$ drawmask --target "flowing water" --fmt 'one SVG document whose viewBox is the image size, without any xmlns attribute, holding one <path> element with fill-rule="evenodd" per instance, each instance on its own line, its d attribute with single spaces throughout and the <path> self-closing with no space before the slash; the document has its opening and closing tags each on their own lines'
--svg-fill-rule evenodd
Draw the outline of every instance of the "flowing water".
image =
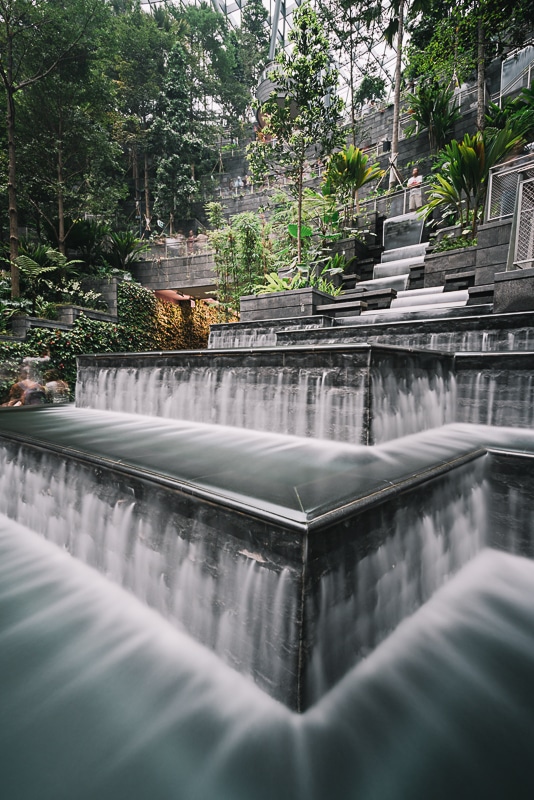
<svg viewBox="0 0 534 800">
<path fill-rule="evenodd" d="M 344 384 L 338 369 L 304 368 L 298 370 L 276 366 L 263 368 L 239 365 L 235 368 L 230 367 L 108 368 L 85 368 L 77 389 L 77 406 L 151 415 L 318 438 L 328 438 L 359 443 L 363 436 L 366 376 L 362 369 L 352 377 L 350 387 Z"/>
<path fill-rule="evenodd" d="M 494 798 L 533 796 L 534 622 L 531 598 L 534 566 L 523 559 L 486 551 L 491 524 L 521 528 L 530 525 L 533 512 L 524 510 L 519 485 L 509 488 L 502 515 L 489 518 L 488 457 L 479 457 L 480 434 L 465 426 L 425 439 L 396 437 L 453 420 L 455 382 L 438 369 L 420 375 L 411 365 L 405 377 L 378 365 L 348 392 L 335 384 L 335 370 L 309 369 L 292 383 L 282 368 L 258 378 L 255 371 L 151 369 L 84 370 L 78 403 L 194 422 L 174 424 L 172 437 L 160 421 L 78 409 L 48 417 L 64 435 L 53 454 L 42 441 L 0 447 L 0 511 L 32 531 L 0 516 L 0 704 L 3 786 L 6 800 L 269 800 Z M 296 675 L 306 683 L 307 711 L 299 716 L 267 696 Z M 278 529 L 264 527 L 269 519 L 302 530 L 300 573 L 295 559 L 284 562 L 276 548 Z M 370 411 L 373 442 L 396 441 L 371 448 L 239 431 L 237 426 L 360 443 Z M 164 497 L 153 475 L 172 483 L 174 474 L 160 469 L 174 454 L 183 474 Z M 487 422 L 499 418 L 493 385 L 475 385 L 473 398 L 488 397 Z M 186 513 L 171 515 L 172 493 L 195 496 Z M 519 376 L 510 389 L 510 397 L 533 390 Z M 513 435 L 501 430 L 493 439 L 510 447 Z M 135 470 L 153 473 L 140 490 Z M 251 547 L 256 523 L 265 547 Z M 312 525 L 331 515 L 331 528 Z M 100 455 L 108 465 L 79 454 Z M 242 526 L 235 536 L 228 520 Z M 349 511 L 358 498 L 362 509 Z"/>
<path fill-rule="evenodd" d="M 485 459 L 480 457 L 426 483 L 424 495 L 406 494 L 403 501 L 386 503 L 376 509 L 347 517 L 342 527 L 343 555 L 330 554 L 317 585 L 311 580 L 302 597 L 302 547 L 308 542 L 304 521 L 346 505 L 356 495 L 355 479 L 370 497 L 382 488 L 477 451 L 476 429 L 470 444 L 467 428 L 445 430 L 439 440 L 424 434 L 377 448 L 354 447 L 243 431 L 238 442 L 232 429 L 188 424 L 75 408 L 3 414 L 4 425 L 17 420 L 42 443 L 46 434 L 61 447 L 60 452 L 5 441 L 0 449 L 0 511 L 42 535 L 129 590 L 183 630 L 188 632 L 277 698 L 293 703 L 295 675 L 302 669 L 307 672 L 306 703 L 316 700 L 477 552 L 486 541 L 485 502 Z M 243 517 L 248 508 L 272 510 L 283 489 L 292 503 L 291 476 L 298 476 L 295 492 L 301 508 L 286 508 L 287 524 L 299 523 L 302 530 L 291 538 L 273 530 L 266 545 L 264 521 Z M 188 475 L 187 492 L 182 498 L 153 484 L 144 487 L 130 472 L 122 475 L 113 466 L 127 466 L 131 455 L 145 474 L 180 475 L 181 465 Z M 209 468 L 214 471 L 207 503 L 184 499 Z M 315 548 L 339 535 L 334 524 L 314 534 L 307 545 L 313 564 Z M 224 493 L 235 499 L 240 488 L 239 514 L 223 507 Z M 306 664 L 299 655 L 300 621 L 308 638 Z M 237 448 L 240 469 L 232 479 L 230 447 Z M 104 460 L 96 464 L 79 456 L 84 452 L 100 452 Z M 286 536 L 288 542 L 277 555 L 271 549 Z M 251 468 L 259 459 L 264 469 L 254 478 Z M 201 444 L 211 441 L 211 451 L 203 458 Z M 70 443 L 71 457 L 65 458 L 62 441 Z M 218 473 L 217 463 L 226 464 L 226 472 Z M 210 509 L 214 502 L 220 506 L 214 514 Z"/>
<path fill-rule="evenodd" d="M 454 420 L 456 403 L 455 384 L 449 363 L 442 363 L 437 356 L 431 368 L 420 365 L 416 356 L 406 354 L 401 367 L 395 360 L 400 355 L 371 354 L 371 369 L 351 363 L 325 368 L 304 363 L 300 368 L 285 366 L 248 365 L 246 356 L 221 366 L 192 366 L 100 367 L 97 362 L 93 365 L 85 365 L 78 381 L 76 403 L 82 407 L 179 419 L 353 443 L 381 443 L 397 437 L 444 425 Z M 372 397 L 370 420 L 367 415 L 369 391 Z M 355 358 L 363 358 L 361 350 Z"/>
<path fill-rule="evenodd" d="M 204 798 L 227 800 L 339 800 L 352 797 L 362 800 L 449 800 L 453 798 L 525 798 L 533 796 L 532 749 L 534 630 L 531 590 L 534 580 L 533 563 L 487 550 L 306 714 L 294 715 L 219 662 L 216 658 L 128 595 L 32 533 L 0 517 L 0 644 L 2 791 L 7 800 L 198 800 Z"/>
</svg>

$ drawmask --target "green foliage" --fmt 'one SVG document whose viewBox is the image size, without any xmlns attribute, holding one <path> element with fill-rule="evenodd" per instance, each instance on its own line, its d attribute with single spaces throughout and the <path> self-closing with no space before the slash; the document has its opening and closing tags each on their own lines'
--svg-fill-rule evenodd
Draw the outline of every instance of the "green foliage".
<svg viewBox="0 0 534 800">
<path fill-rule="evenodd" d="M 224 206 L 219 202 L 210 202 L 204 205 L 208 222 L 211 228 L 217 229 L 222 227 L 224 222 L 224 213 L 223 215 Z"/>
<path fill-rule="evenodd" d="M 385 95 L 386 82 L 384 78 L 380 76 L 369 73 L 364 75 L 358 87 L 353 96 L 353 101 L 355 105 L 360 107 L 369 101 L 373 101 L 382 100 Z"/>
<path fill-rule="evenodd" d="M 150 349 L 155 346 L 155 340 L 154 319 L 156 311 L 157 300 L 153 292 L 132 281 L 119 282 L 117 293 L 117 311 L 119 323 L 130 330 L 136 331 L 138 336 L 144 341 L 142 349 Z"/>
<path fill-rule="evenodd" d="M 127 271 L 132 264 L 141 259 L 142 255 L 149 249 L 149 244 L 141 240 L 130 229 L 118 232 L 109 232 L 106 237 L 105 258 L 107 262 L 113 269 Z"/>
<path fill-rule="evenodd" d="M 317 266 L 306 267 L 297 264 L 292 277 L 281 277 L 275 272 L 268 273 L 265 277 L 263 283 L 256 284 L 253 288 L 255 294 L 262 294 L 302 289 L 312 287 L 333 296 L 340 295 L 342 287 L 336 287 L 332 280 L 333 276 L 343 271 L 340 260 L 333 257 L 319 270 Z"/>
<path fill-rule="evenodd" d="M 260 218 L 252 212 L 245 212 L 233 217 L 230 224 L 216 230 L 208 231 L 209 240 L 214 249 L 214 256 L 217 273 L 218 293 L 218 300 L 233 315 L 238 313 L 241 297 L 254 293 L 254 287 L 267 271 L 270 263 L 270 249 L 268 241 L 268 230 Z M 220 218 L 218 211 L 210 204 L 212 219 Z"/>
<path fill-rule="evenodd" d="M 37 303 L 39 295 L 46 295 L 54 292 L 55 284 L 46 280 L 44 276 L 53 272 L 59 285 L 66 280 L 67 276 L 76 274 L 77 266 L 81 262 L 77 260 L 69 260 L 59 251 L 39 245 L 32 247 L 25 245 L 26 252 L 19 255 L 16 260 L 21 276 L 23 293 L 31 304 L 31 312 L 34 316 L 37 312 Z"/>
<path fill-rule="evenodd" d="M 192 308 L 186 309 L 157 300 L 154 293 L 133 282 L 121 282 L 118 288 L 118 324 L 92 320 L 82 315 L 76 319 L 71 331 L 32 329 L 23 343 L 0 340 L 0 402 L 5 402 L 9 388 L 18 378 L 22 360 L 27 356 L 41 356 L 46 353 L 50 358 L 44 380 L 66 380 L 73 394 L 76 380 L 76 357 L 81 354 L 107 352 L 133 352 L 174 348 L 206 347 L 210 324 L 221 321 L 220 311 L 199 302 Z"/>
<path fill-rule="evenodd" d="M 354 216 L 355 209 L 359 214 L 359 206 L 358 191 L 366 184 L 381 177 L 385 173 L 378 165 L 372 164 L 368 155 L 364 154 L 362 150 L 350 145 L 342 150 L 332 154 L 328 160 L 324 183 L 328 193 L 334 193 L 344 206 L 345 224 L 350 223 Z"/>
<path fill-rule="evenodd" d="M 437 159 L 435 178 L 430 182 L 427 203 L 420 211 L 426 218 L 435 210 L 440 210 L 444 217 L 452 214 L 454 219 L 462 226 L 471 225 L 472 236 L 475 236 L 479 219 L 484 206 L 490 169 L 516 147 L 521 144 L 521 138 L 514 135 L 513 131 L 506 127 L 496 132 L 489 130 L 483 134 L 479 132 L 473 135 L 466 134 L 461 142 L 454 140 L 442 150 Z"/>
<path fill-rule="evenodd" d="M 111 231 L 110 225 L 96 220 L 77 219 L 68 222 L 68 235 L 66 240 L 69 251 L 74 251 L 84 264 L 84 274 L 93 274 L 105 264 L 105 244 Z"/>
<path fill-rule="evenodd" d="M 436 82 L 444 86 L 450 85 L 453 81 L 459 84 L 466 80 L 476 67 L 476 54 L 473 48 L 473 38 L 475 30 L 472 17 L 461 8 L 439 0 L 434 0 L 422 15 L 408 24 L 410 31 L 410 39 L 407 49 L 407 66 L 405 72 L 405 79 L 412 80 L 420 78 L 431 83 Z"/>
<path fill-rule="evenodd" d="M 451 251 L 449 250 L 461 249 L 472 246 L 476 246 L 477 242 L 477 238 L 472 236 L 469 230 L 456 237 L 454 234 L 450 234 L 443 236 L 437 244 L 433 248 L 433 252 L 437 253 Z"/>
<path fill-rule="evenodd" d="M 436 83 L 421 84 L 416 94 L 410 97 L 410 102 L 413 124 L 408 127 L 406 131 L 407 135 L 413 135 L 417 125 L 427 129 L 428 133 L 430 149 L 433 154 L 444 147 L 456 121 L 461 117 L 458 107 L 454 102 L 454 91 L 446 85 L 440 85 Z"/>
<path fill-rule="evenodd" d="M 515 135 L 529 142 L 534 141 L 534 81 L 529 88 L 524 88 L 517 98 L 506 98 L 502 106 L 490 103 L 486 117 L 486 127 L 498 130 L 508 127 Z"/>
<path fill-rule="evenodd" d="M 248 0 L 242 9 L 242 21 L 241 28 L 238 32 L 238 59 L 241 63 L 243 78 L 246 86 L 250 88 L 255 87 L 261 72 L 268 60 L 270 37 L 269 14 L 261 0 Z"/>
<path fill-rule="evenodd" d="M 302 225 L 303 176 L 309 149 L 313 146 L 319 154 L 329 154 L 343 142 L 343 133 L 339 126 L 339 121 L 343 108 L 343 102 L 336 94 L 338 74 L 330 62 L 328 42 L 315 12 L 306 1 L 295 11 L 294 26 L 289 35 L 293 47 L 290 53 L 285 50 L 280 51 L 276 59 L 276 69 L 274 73 L 277 87 L 262 109 L 262 114 L 267 121 L 261 135 L 248 149 L 250 171 L 256 184 L 262 181 L 268 167 L 278 169 L 293 178 L 295 195 L 297 199 L 297 223 L 299 232 Z M 302 240 L 299 233 L 297 244 L 297 259 L 301 259 Z"/>
<path fill-rule="evenodd" d="M 151 138 L 155 152 L 156 165 L 156 187 L 155 212 L 164 217 L 170 214 L 186 217 L 190 214 L 191 203 L 198 191 L 199 164 L 206 158 L 207 141 L 204 126 L 196 124 L 191 114 L 191 88 L 187 73 L 187 54 L 180 43 L 175 43 L 169 55 L 163 91 L 160 97 L 158 113 L 151 132 Z M 198 164 L 196 172 L 191 168 L 194 163 Z"/>
</svg>

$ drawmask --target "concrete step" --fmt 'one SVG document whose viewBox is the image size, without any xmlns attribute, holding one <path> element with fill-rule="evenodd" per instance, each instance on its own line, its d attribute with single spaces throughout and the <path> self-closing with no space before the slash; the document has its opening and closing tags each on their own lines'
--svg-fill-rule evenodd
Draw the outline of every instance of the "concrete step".
<svg viewBox="0 0 534 800">
<path fill-rule="evenodd" d="M 409 283 L 410 273 L 400 275 L 374 279 L 366 281 L 362 281 L 357 284 L 358 288 L 365 288 L 369 290 L 377 288 L 394 288 L 398 291 L 405 290 Z"/>
<path fill-rule="evenodd" d="M 427 306 L 435 307 L 440 306 L 451 306 L 466 305 L 469 298 L 469 293 L 467 289 L 458 291 L 444 292 L 435 292 L 431 294 L 418 294 L 407 292 L 402 297 L 398 297 L 391 303 L 391 308 L 411 308 Z"/>
<path fill-rule="evenodd" d="M 335 320 L 336 327 L 343 326 L 357 326 L 384 323 L 390 324 L 394 322 L 428 320 L 469 316 L 492 315 L 493 307 L 490 303 L 476 307 L 464 305 L 454 306 L 431 306 L 425 307 L 419 306 L 403 308 L 393 308 L 376 311 L 366 311 L 357 316 Z"/>
<path fill-rule="evenodd" d="M 344 302 L 336 302 L 324 304 L 316 307 L 316 313 L 329 316 L 336 319 L 346 315 L 353 316 L 357 316 L 367 309 L 367 303 L 361 299 Z"/>
<path fill-rule="evenodd" d="M 373 278 L 387 277 L 402 274 L 409 273 L 409 271 L 412 266 L 424 265 L 424 255 L 420 255 L 405 259 L 393 260 L 388 262 L 375 265 L 373 274 Z"/>
<path fill-rule="evenodd" d="M 424 256 L 429 245 L 428 242 L 391 249 L 383 252 L 381 258 L 381 263 L 382 263 L 409 258 L 413 258 L 415 256 Z"/>
<path fill-rule="evenodd" d="M 408 296 L 411 297 L 438 293 L 443 292 L 444 287 L 426 287 L 412 290 L 398 291 L 396 296 L 399 298 Z"/>
</svg>

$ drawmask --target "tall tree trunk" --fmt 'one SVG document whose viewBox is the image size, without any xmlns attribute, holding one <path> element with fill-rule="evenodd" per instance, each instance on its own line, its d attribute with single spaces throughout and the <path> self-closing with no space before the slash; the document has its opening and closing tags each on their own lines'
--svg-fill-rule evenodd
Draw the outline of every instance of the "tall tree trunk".
<svg viewBox="0 0 534 800">
<path fill-rule="evenodd" d="M 6 73 L 3 73 L 7 104 L 6 122 L 8 145 L 8 202 L 11 276 L 11 297 L 17 299 L 20 295 L 20 278 L 19 269 L 16 263 L 19 248 L 18 227 L 18 211 L 16 181 L 16 162 L 15 123 L 16 115 L 14 95 L 13 56 L 13 46 L 12 35 L 8 34 L 6 45 Z"/>
<path fill-rule="evenodd" d="M 304 163 L 302 160 L 299 167 L 297 182 L 298 199 L 297 214 L 297 263 L 301 264 L 302 246 L 302 237 L 301 233 L 302 221 L 302 210 L 303 188 L 303 179 Z"/>
<path fill-rule="evenodd" d="M 397 47 L 395 73 L 394 101 L 393 120 L 392 141 L 390 163 L 391 167 L 389 177 L 389 187 L 391 188 L 395 185 L 398 154 L 400 107 L 401 67 L 402 60 L 403 40 L 404 18 L 404 0 L 400 0 L 399 4 L 397 42 Z"/>
<path fill-rule="evenodd" d="M 138 153 L 138 146 L 135 142 L 132 147 L 132 173 L 134 185 L 135 209 L 136 220 L 138 221 L 139 228 L 138 232 L 141 237 L 143 230 L 142 225 L 142 220 L 140 196 L 139 168 Z"/>
<path fill-rule="evenodd" d="M 478 9 L 477 32 L 477 129 L 483 132 L 485 125 L 485 29 L 479 4 Z"/>
<path fill-rule="evenodd" d="M 64 184 L 62 152 L 61 132 L 58 138 L 58 151 L 57 166 L 58 188 L 57 196 L 58 212 L 58 250 L 64 255 L 66 255 L 65 228 L 64 197 Z"/>
<path fill-rule="evenodd" d="M 349 22 L 350 26 L 349 30 L 350 46 L 349 54 L 350 62 L 350 71 L 349 75 L 350 83 L 350 93 L 351 103 L 350 101 L 351 115 L 352 141 L 353 146 L 356 147 L 356 124 L 354 102 L 354 47 L 352 26 Z"/>
<path fill-rule="evenodd" d="M 145 229 L 150 230 L 150 220 L 151 219 L 150 204 L 149 171 L 148 153 L 145 149 L 144 158 L 144 185 L 145 207 Z"/>
</svg>

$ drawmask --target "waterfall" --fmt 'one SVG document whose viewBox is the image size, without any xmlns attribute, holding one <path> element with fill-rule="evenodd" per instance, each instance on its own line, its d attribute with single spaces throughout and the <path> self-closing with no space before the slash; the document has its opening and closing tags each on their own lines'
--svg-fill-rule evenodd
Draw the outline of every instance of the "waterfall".
<svg viewBox="0 0 534 800">
<path fill-rule="evenodd" d="M 372 391 L 370 408 L 372 439 L 373 443 L 378 444 L 423 430 L 438 428 L 453 421 L 456 416 L 456 383 L 453 373 L 444 369 L 438 360 L 432 369 L 419 369 L 415 360 L 409 359 L 405 369 L 401 373 L 378 367 L 373 370 L 371 381 Z"/>
<path fill-rule="evenodd" d="M 199 535 L 201 525 L 192 521 L 191 529 L 182 528 L 157 495 L 149 502 L 140 502 L 131 490 L 117 480 L 111 485 L 104 486 L 95 470 L 80 463 L 44 453 L 37 456 L 24 446 L 11 453 L 0 447 L 0 512 L 33 530 L 131 592 L 174 624 L 208 646 L 225 661 L 275 695 L 285 691 L 287 669 L 295 668 L 285 650 L 277 649 L 276 642 L 296 642 L 298 580 L 287 567 L 275 569 L 272 564 L 261 563 L 227 532 L 221 545 Z"/>
<path fill-rule="evenodd" d="M 488 540 L 486 509 L 488 502 L 486 459 L 479 459 L 454 471 L 453 477 L 446 477 L 425 487 L 424 496 L 413 498 L 405 504 L 399 501 L 395 510 L 388 515 L 383 508 L 372 510 L 374 538 L 382 532 L 381 544 L 356 561 L 346 554 L 332 571 L 319 578 L 318 601 L 311 592 L 308 598 L 309 618 L 315 621 L 314 640 L 315 644 L 307 677 L 310 702 L 315 702 L 357 661 L 369 655 L 402 621 L 429 600 L 431 596 L 486 545 Z M 358 519 L 358 525 L 365 529 L 365 521 Z"/>
<path fill-rule="evenodd" d="M 366 376 L 364 370 L 359 370 L 347 381 L 337 368 L 260 367 L 230 364 L 221 366 L 191 367 L 155 367 L 141 368 L 85 367 L 78 383 L 76 400 L 77 406 L 150 415 L 310 437 L 360 443 L 364 434 L 364 411 Z"/>
<path fill-rule="evenodd" d="M 531 731 L 534 712 L 534 623 L 531 599 L 534 565 L 526 560 L 486 550 L 306 714 L 296 717 L 225 666 L 218 659 L 102 577 L 27 530 L 0 517 L 0 701 L 3 793 L 11 800 L 83 800 L 228 798 L 232 800 L 322 800 L 329 798 L 448 800 L 452 797 L 530 797 L 534 792 Z"/>
</svg>

